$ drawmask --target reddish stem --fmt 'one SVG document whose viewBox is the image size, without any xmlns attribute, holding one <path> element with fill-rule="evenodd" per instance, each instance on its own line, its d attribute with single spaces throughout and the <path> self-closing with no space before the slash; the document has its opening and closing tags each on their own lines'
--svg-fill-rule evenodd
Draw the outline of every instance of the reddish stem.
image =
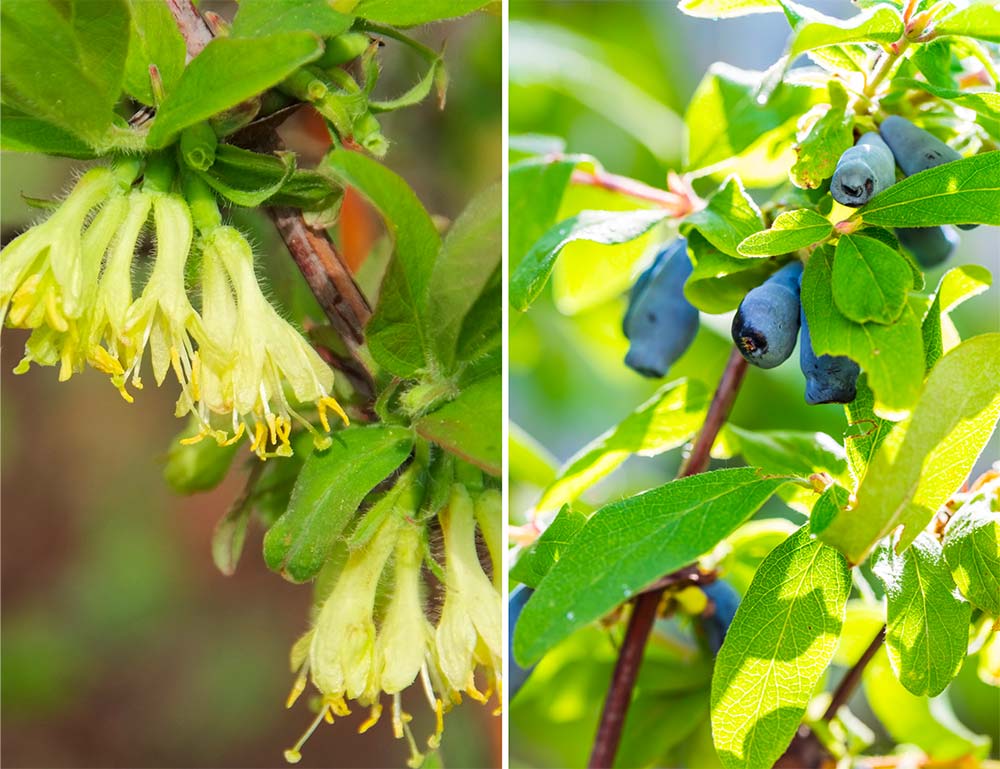
<svg viewBox="0 0 1000 769">
<path fill-rule="evenodd" d="M 644 592 L 635 602 L 607 695 L 589 763 L 590 769 L 610 769 L 614 761 L 644 650 L 656 618 L 657 610 L 665 588 L 661 588 L 650 592 Z M 717 388 L 701 431 L 681 468 L 678 477 L 685 477 L 701 473 L 708 468 L 711 448 L 720 430 L 727 420 L 747 370 L 747 362 L 735 348 L 731 354 Z M 674 574 L 689 573 L 692 567 L 688 565 Z M 667 585 L 672 583 L 668 575 Z"/>
</svg>

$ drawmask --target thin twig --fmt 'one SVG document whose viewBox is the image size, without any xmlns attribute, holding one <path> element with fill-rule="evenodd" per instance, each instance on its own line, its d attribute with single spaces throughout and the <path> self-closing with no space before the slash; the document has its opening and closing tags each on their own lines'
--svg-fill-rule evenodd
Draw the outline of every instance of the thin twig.
<svg viewBox="0 0 1000 769">
<path fill-rule="evenodd" d="M 836 715 L 838 710 L 847 703 L 858 684 L 865 668 L 884 643 L 886 629 L 884 625 L 856 663 L 848 672 L 834 691 L 831 701 L 822 718 L 826 722 L 831 721 Z"/>
<path fill-rule="evenodd" d="M 673 216 L 681 216 L 688 213 L 690 207 L 688 201 L 675 193 L 648 185 L 633 179 L 604 171 L 600 169 L 592 171 L 577 169 L 572 172 L 571 183 L 578 185 L 592 186 L 625 194 L 631 197 L 653 203 L 672 212 Z"/>
<path fill-rule="evenodd" d="M 614 761 L 643 653 L 655 620 L 658 607 L 665 588 L 641 594 L 636 599 L 609 688 L 589 763 L 590 769 L 610 769 Z M 747 370 L 747 362 L 735 348 L 728 361 L 717 388 L 703 426 L 677 477 L 686 477 L 704 472 L 708 467 L 711 448 L 721 428 L 725 424 Z M 690 565 L 674 574 L 691 570 Z"/>
</svg>

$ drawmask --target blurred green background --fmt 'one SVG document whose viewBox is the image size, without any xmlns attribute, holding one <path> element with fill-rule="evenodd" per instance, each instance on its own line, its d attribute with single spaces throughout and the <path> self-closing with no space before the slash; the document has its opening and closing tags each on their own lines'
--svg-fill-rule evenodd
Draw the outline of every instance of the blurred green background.
<svg viewBox="0 0 1000 769">
<path fill-rule="evenodd" d="M 2 350 L 2 736 L 3 767 L 276 767 L 313 717 L 303 702 L 288 712 L 283 705 L 293 680 L 288 668 L 289 646 L 307 627 L 311 588 L 291 585 L 266 569 L 260 555 L 262 530 L 253 526 L 236 576 L 226 579 L 212 565 L 209 546 L 213 526 L 242 487 L 245 452 L 218 490 L 184 499 L 171 493 L 161 476 L 167 446 L 185 423 L 172 417 L 176 391 L 149 386 L 128 406 L 102 375 L 89 371 L 61 385 L 54 369 L 33 369 L 25 376 L 12 376 L 27 335 L 4 328 Z M 385 117 L 382 128 L 393 144 L 384 162 L 409 181 L 431 213 L 454 219 L 474 193 L 501 176 L 501 22 L 495 11 L 418 30 L 414 36 L 439 50 L 446 41 L 451 83 L 444 111 L 429 102 Z M 403 742 L 393 740 L 388 716 L 363 737 L 355 730 L 366 714 L 357 711 L 353 717 L 319 729 L 303 750 L 302 767 L 401 767 L 409 754 Z M 51 197 L 65 190 L 78 164 L 55 159 L 5 154 L 2 158 L 2 233 L 5 244 L 38 215 L 20 197 Z M 498 766 L 500 758 L 500 720 L 476 703 L 448 714 L 442 758 L 447 767 Z M 261 270 L 292 317 L 307 289 L 263 218 L 240 211 L 233 219 L 254 233 Z M 391 40 L 382 50 L 385 67 L 380 92 L 394 96 L 409 87 L 425 65 Z M 313 156 L 322 149 L 310 121 L 293 121 L 285 134 L 290 144 Z M 418 738 L 434 728 L 424 698 L 408 696 Z M 353 211 L 356 240 L 370 245 L 365 211 Z M 204 3 L 231 18 L 232 4 Z"/>
<path fill-rule="evenodd" d="M 512 0 L 510 7 L 510 136 L 540 135 L 564 138 L 567 152 L 592 154 L 609 170 L 664 188 L 668 170 L 681 168 L 684 108 L 707 67 L 717 59 L 747 69 L 766 70 L 781 54 L 789 28 L 781 13 L 714 22 L 683 16 L 672 2 L 531 2 Z M 602 246 L 589 247 L 584 258 L 561 258 L 548 288 L 527 314 L 512 312 L 510 334 L 510 417 L 557 466 L 643 403 L 664 382 L 643 379 L 622 364 L 628 346 L 621 331 L 625 290 L 656 244 L 677 234 L 664 228 L 625 256 L 619 247 L 611 274 L 597 272 Z M 511 706 L 511 766 L 574 766 L 586 763 L 614 658 L 614 639 L 595 630 L 587 642 L 572 639 L 557 650 Z M 823 431 L 841 442 L 847 426 L 843 409 L 837 405 L 807 407 L 797 351 L 789 362 L 770 372 L 751 367 L 732 414 L 733 423 L 745 428 Z M 701 329 L 689 352 L 669 371 L 668 381 L 685 375 L 714 387 L 731 349 L 730 314 L 702 317 Z M 681 450 L 650 458 L 633 458 L 583 497 L 594 505 L 661 484 L 675 475 Z M 973 665 L 951 687 L 957 715 L 973 730 L 993 736 L 994 754 L 1000 741 L 1000 697 L 977 679 Z M 952 313 L 962 336 L 1000 330 L 1000 290 L 995 286 Z M 976 261 L 1000 276 L 1000 237 L 995 227 L 961 233 L 961 247 L 946 267 Z M 700 769 L 717 763 L 693 700 L 691 734 L 675 759 Z M 527 521 L 541 489 L 525 475 L 513 479 L 510 489 L 512 526 Z M 571 186 L 563 203 L 566 209 L 603 208 L 612 200 L 602 191 Z M 826 0 L 808 5 L 832 16 L 848 17 L 857 11 L 849 0 Z M 648 735 L 662 734 L 676 714 L 649 712 Z M 977 465 L 976 475 L 1000 457 L 996 435 Z M 774 499 L 759 515 L 800 518 Z M 697 667 L 696 651 L 679 642 L 676 661 Z M 569 290 L 583 285 L 593 292 L 591 301 L 575 301 Z M 927 275 L 930 291 L 945 270 L 941 267 Z M 690 628 L 662 628 L 690 639 Z M 512 138 L 512 163 L 523 156 Z M 511 250 L 511 266 L 524 255 Z M 696 189 L 704 195 L 714 187 L 709 183 Z"/>
</svg>

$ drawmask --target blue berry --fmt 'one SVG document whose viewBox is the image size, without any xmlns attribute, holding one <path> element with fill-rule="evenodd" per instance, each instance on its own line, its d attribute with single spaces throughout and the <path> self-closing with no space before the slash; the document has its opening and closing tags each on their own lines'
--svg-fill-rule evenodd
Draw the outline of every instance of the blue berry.
<svg viewBox="0 0 1000 769">
<path fill-rule="evenodd" d="M 623 330 L 631 344 L 625 359 L 625 364 L 644 376 L 656 378 L 662 377 L 692 343 L 699 327 L 699 311 L 684 297 L 684 284 L 693 271 L 687 252 L 687 240 L 678 238 L 659 252 L 653 263 L 637 280 L 630 294 L 628 308 L 623 320 Z"/>
<path fill-rule="evenodd" d="M 858 364 L 845 356 L 816 355 L 812 346 L 804 310 L 801 314 L 800 366 L 806 378 L 805 401 L 811 405 L 830 403 L 850 403 L 857 397 L 856 385 L 860 370 Z"/>
<path fill-rule="evenodd" d="M 799 328 L 800 303 L 799 292 L 799 283 L 803 268 L 801 262 L 795 261 L 783 267 L 762 284 L 748 292 L 740 304 L 732 324 L 732 337 L 741 354 L 749 363 L 765 369 L 774 368 L 789 358 L 794 349 Z"/>
<path fill-rule="evenodd" d="M 895 183 L 895 161 L 891 150 L 877 133 L 870 132 L 863 135 L 856 144 L 841 155 L 831 181 L 830 189 L 833 198 L 845 206 L 859 207 L 865 204 L 880 192 Z"/>
<path fill-rule="evenodd" d="M 957 234 L 951 227 L 934 226 L 922 228 L 897 228 L 895 232 L 902 246 L 913 255 L 916 260 L 923 268 L 928 269 L 940 264 L 949 258 L 957 246 L 959 241 Z"/>
<path fill-rule="evenodd" d="M 509 696 L 512 700 L 520 690 L 535 667 L 524 669 L 514 660 L 512 652 L 513 644 L 513 637 L 518 620 L 525 605 L 530 598 L 534 591 L 524 585 L 518 585 L 509 593 L 508 610 L 508 664 Z"/>
<path fill-rule="evenodd" d="M 880 134 L 891 150 L 898 165 L 907 176 L 950 162 L 961 159 L 961 155 L 938 138 L 901 117 L 893 115 L 885 119 L 880 126 Z"/>
<path fill-rule="evenodd" d="M 710 649 L 714 655 L 718 653 L 738 608 L 741 598 L 738 592 L 727 582 L 721 579 L 700 588 L 713 604 L 712 612 L 709 616 L 701 618 L 700 624 L 704 632 Z"/>
</svg>

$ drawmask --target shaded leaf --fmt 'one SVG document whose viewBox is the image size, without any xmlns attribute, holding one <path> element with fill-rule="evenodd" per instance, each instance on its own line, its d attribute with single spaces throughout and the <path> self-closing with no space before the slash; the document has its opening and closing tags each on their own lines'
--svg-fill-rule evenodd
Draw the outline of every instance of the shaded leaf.
<svg viewBox="0 0 1000 769">
<path fill-rule="evenodd" d="M 418 434 L 459 457 L 494 475 L 501 474 L 502 442 L 501 376 L 495 375 L 478 381 L 462 391 L 453 401 L 419 419 L 414 425 Z"/>
<path fill-rule="evenodd" d="M 832 294 L 838 310 L 851 321 L 863 324 L 869 321 L 882 324 L 890 324 L 897 320 L 904 309 L 909 291 L 913 283 L 911 270 L 903 256 L 878 240 L 861 235 L 842 235 L 837 242 L 832 272 Z"/>
<path fill-rule="evenodd" d="M 990 510 L 988 501 L 965 504 L 949 522 L 944 541 L 944 553 L 953 578 L 962 594 L 975 606 L 993 617 L 1000 617 L 1000 516 Z"/>
<path fill-rule="evenodd" d="M 559 561 L 565 548 L 569 546 L 573 539 L 586 523 L 587 517 L 582 513 L 571 509 L 569 505 L 565 505 L 537 540 L 529 547 L 521 553 L 509 573 L 510 579 L 523 583 L 532 588 L 536 588 L 555 563 Z"/>
<path fill-rule="evenodd" d="M 680 479 L 641 494 L 607 505 L 594 513 L 538 587 L 521 616 L 513 642 L 514 655 L 521 665 L 530 665 L 555 643 L 616 607 L 661 576 L 690 563 L 717 544 L 758 509 L 779 488 L 791 478 L 763 476 L 752 467 L 714 471 Z"/>
</svg>

